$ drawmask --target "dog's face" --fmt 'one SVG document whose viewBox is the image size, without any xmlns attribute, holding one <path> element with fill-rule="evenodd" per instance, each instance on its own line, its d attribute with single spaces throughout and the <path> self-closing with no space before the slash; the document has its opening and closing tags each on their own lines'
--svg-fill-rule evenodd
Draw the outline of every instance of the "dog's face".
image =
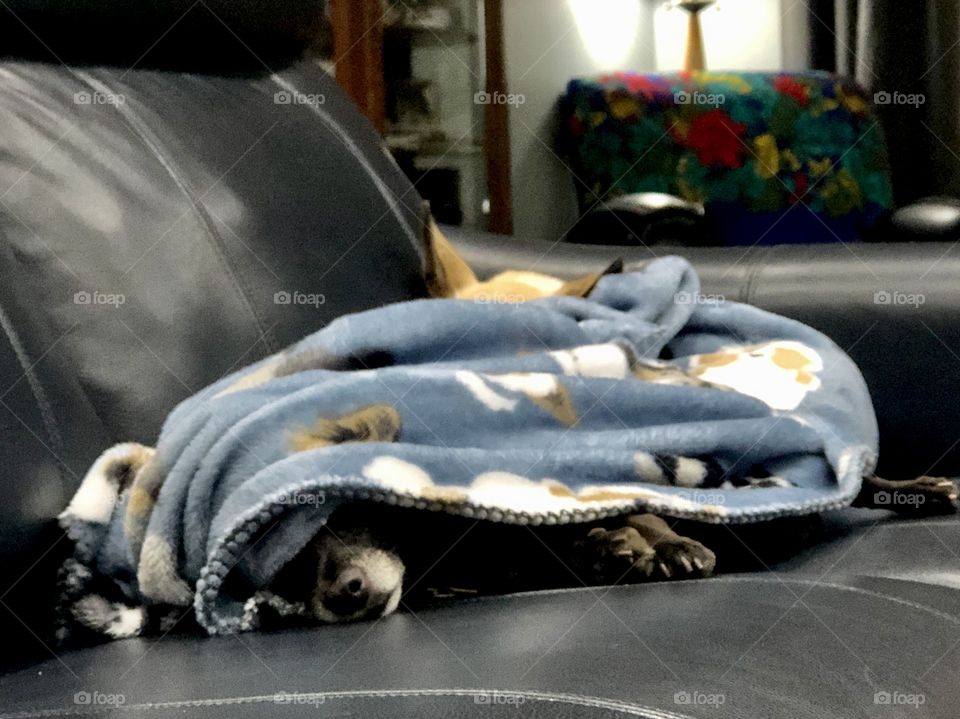
<svg viewBox="0 0 960 719">
<path fill-rule="evenodd" d="M 396 553 L 377 544 L 368 533 L 361 530 L 334 532 L 325 530 L 313 541 L 317 565 L 316 582 L 310 600 L 312 614 L 320 621 L 331 623 L 376 618 L 392 613 L 398 607 L 401 596 L 404 573 L 404 564 Z"/>
<path fill-rule="evenodd" d="M 426 230 L 427 276 L 428 289 L 434 298 L 447 298 L 471 300 L 492 303 L 519 303 L 546 297 L 559 296 L 586 297 L 604 275 L 622 272 L 623 260 L 617 260 L 604 270 L 566 281 L 537 272 L 512 270 L 501 273 L 485 281 L 480 281 L 467 264 L 432 221 Z"/>
</svg>

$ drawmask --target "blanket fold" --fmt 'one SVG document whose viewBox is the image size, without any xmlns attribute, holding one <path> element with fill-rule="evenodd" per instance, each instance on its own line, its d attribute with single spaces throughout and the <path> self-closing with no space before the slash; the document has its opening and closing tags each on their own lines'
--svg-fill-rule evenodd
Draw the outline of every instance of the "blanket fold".
<svg viewBox="0 0 960 719">
<path fill-rule="evenodd" d="M 797 322 L 719 298 L 703 298 L 694 269 L 681 258 L 663 258 L 634 273 L 604 276 L 588 299 L 554 297 L 521 304 L 486 304 L 454 300 L 416 300 L 341 318 L 297 344 L 211 385 L 173 409 L 154 448 L 120 444 L 95 462 L 61 519 L 77 548 L 64 573 L 65 637 L 74 622 L 112 637 L 146 629 L 148 609 L 194 608 L 199 624 L 212 635 L 255 628 L 262 603 L 297 611 L 266 591 L 277 572 L 319 531 L 332 511 L 343 502 L 374 500 L 503 522 L 542 523 L 577 522 L 641 510 L 711 522 L 747 522 L 849 505 L 876 462 L 877 426 L 866 385 L 852 361 L 824 335 Z M 262 589 L 238 595 L 237 586 Z M 234 571 L 244 582 L 227 581 Z"/>
</svg>

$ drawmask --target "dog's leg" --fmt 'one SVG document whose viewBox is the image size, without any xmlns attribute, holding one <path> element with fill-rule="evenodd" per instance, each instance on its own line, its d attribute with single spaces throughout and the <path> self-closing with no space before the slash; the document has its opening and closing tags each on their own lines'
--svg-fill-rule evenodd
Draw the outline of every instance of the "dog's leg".
<svg viewBox="0 0 960 719">
<path fill-rule="evenodd" d="M 873 476 L 865 479 L 860 493 L 854 502 L 855 506 L 877 509 L 885 509 L 916 516 L 928 516 L 957 513 L 958 509 L 958 496 L 960 492 L 956 483 L 949 479 L 924 476 L 913 480 L 901 481 L 892 481 Z"/>
<path fill-rule="evenodd" d="M 697 541 L 678 535 L 664 520 L 651 514 L 625 517 L 624 525 L 613 529 L 598 527 L 591 529 L 586 539 L 578 545 L 581 569 L 594 581 L 600 583 L 636 582 L 655 577 L 672 578 L 705 577 L 712 573 L 716 564 L 715 554 Z"/>
</svg>

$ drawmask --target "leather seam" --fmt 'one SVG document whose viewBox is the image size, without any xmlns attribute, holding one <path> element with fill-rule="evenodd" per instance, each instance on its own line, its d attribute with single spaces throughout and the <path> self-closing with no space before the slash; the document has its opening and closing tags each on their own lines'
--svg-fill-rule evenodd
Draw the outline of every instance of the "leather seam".
<svg viewBox="0 0 960 719">
<path fill-rule="evenodd" d="M 121 116 L 130 130 L 168 174 L 187 201 L 195 217 L 201 225 L 209 247 L 213 250 L 230 281 L 230 285 L 253 319 L 259 335 L 269 354 L 276 352 L 277 348 L 255 306 L 250 299 L 248 290 L 237 273 L 223 250 L 223 239 L 199 198 L 187 183 L 185 176 L 173 159 L 161 150 L 159 141 L 126 103 L 113 103 L 112 105 Z M 108 95 L 117 95 L 106 84 L 84 72 L 79 72 L 78 76 L 93 90 Z"/>
<path fill-rule="evenodd" d="M 398 699 L 436 697 L 440 698 L 475 697 L 492 694 L 508 697 L 519 697 L 545 703 L 565 704 L 606 710 L 647 719 L 693 719 L 687 715 L 649 707 L 632 702 L 584 695 L 523 690 L 475 689 L 445 689 L 377 690 L 352 690 L 329 692 L 278 692 L 266 695 L 254 695 L 158 702 L 104 707 L 49 709 L 31 709 L 18 712 L 0 714 L 0 719 L 38 719 L 42 717 L 83 716 L 117 712 L 144 713 L 156 710 L 162 710 L 265 704 L 297 704 L 322 703 L 329 700 Z"/>
<path fill-rule="evenodd" d="M 767 259 L 768 249 L 762 248 L 758 253 L 760 256 L 753 260 L 747 272 L 746 280 L 741 290 L 741 294 L 740 301 L 746 304 L 751 304 L 751 300 L 754 295 L 755 288 L 759 281 L 760 274 L 766 266 L 765 260 Z"/>
<path fill-rule="evenodd" d="M 716 577 L 711 581 L 730 583 L 747 583 L 752 582 L 768 584 L 787 584 L 791 583 L 811 587 L 811 590 L 819 587 L 846 592 L 888 601 L 930 614 L 945 621 L 955 624 L 960 625 L 960 617 L 910 600 L 859 587 L 850 586 L 828 582 L 790 578 L 767 579 L 759 577 Z"/>
<path fill-rule="evenodd" d="M 412 246 L 422 259 L 425 250 L 422 243 L 422 235 L 415 232 L 407 221 L 399 207 L 401 203 L 407 210 L 411 209 L 389 187 L 383 180 L 354 140 L 342 126 L 316 103 L 304 105 L 315 114 L 332 133 L 338 137 L 344 146 L 362 167 L 388 207 L 388 213 L 392 214 L 403 228 Z M 274 74 L 270 76 L 274 84 L 295 95 L 301 94 L 296 86 L 286 79 Z M 380 223 L 378 219 L 373 226 Z M 415 185 L 410 188 L 416 190 Z"/>
<path fill-rule="evenodd" d="M 30 364 L 27 352 L 2 306 L 0 306 L 0 327 L 16 357 L 40 413 L 46 435 L 52 447 L 58 465 L 64 460 L 60 459 L 64 454 L 63 439 L 56 420 L 55 414 L 40 380 L 35 370 L 35 363 Z"/>
<path fill-rule="evenodd" d="M 644 585 L 615 585 L 608 587 L 601 585 L 594 587 L 572 587 L 549 590 L 538 590 L 460 599 L 447 603 L 438 603 L 429 608 L 452 608 L 463 605 L 483 603 L 494 601 L 512 601 L 530 598 L 545 597 L 570 594 L 582 594 L 589 597 L 601 589 L 620 590 L 643 586 L 647 591 L 659 585 L 663 587 L 674 587 L 691 583 L 703 584 L 716 583 L 734 583 L 797 584 L 839 590 L 885 600 L 927 613 L 951 623 L 960 625 L 960 617 L 918 603 L 858 587 L 852 587 L 831 583 L 791 578 L 766 579 L 759 577 L 741 576 L 719 576 L 706 579 L 691 579 L 660 582 Z"/>
</svg>

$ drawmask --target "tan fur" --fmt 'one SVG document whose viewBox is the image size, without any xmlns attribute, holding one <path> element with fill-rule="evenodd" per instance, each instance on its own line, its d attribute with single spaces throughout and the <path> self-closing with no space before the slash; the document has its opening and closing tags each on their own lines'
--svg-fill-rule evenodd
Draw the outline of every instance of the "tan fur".
<svg viewBox="0 0 960 719">
<path fill-rule="evenodd" d="M 117 484 L 118 494 L 131 485 L 139 472 L 152 458 L 155 452 L 155 449 L 138 444 L 132 444 L 129 454 L 121 459 L 117 459 L 107 467 L 106 472 Z"/>
<path fill-rule="evenodd" d="M 586 297 L 604 275 L 622 271 L 622 260 L 617 260 L 604 270 L 568 281 L 564 281 L 541 273 L 511 270 L 501 273 L 486 281 L 480 281 L 475 274 L 438 228 L 432 220 L 426 232 L 426 276 L 428 289 L 432 297 L 461 299 L 492 303 L 519 303 L 550 296 Z"/>
<path fill-rule="evenodd" d="M 456 251 L 431 219 L 426 234 L 426 248 L 427 258 L 426 277 L 429 293 L 436 298 L 451 298 L 464 289 L 479 284 L 479 280 L 467 264 Z"/>
<path fill-rule="evenodd" d="M 150 448 L 140 447 L 129 458 L 133 479 L 129 492 L 129 497 L 124 518 L 124 525 L 127 536 L 140 542 L 146 529 L 146 524 L 159 495 L 166 473 L 163 469 L 150 462 L 154 455 L 154 450 Z"/>
<path fill-rule="evenodd" d="M 263 384 L 275 377 L 280 362 L 280 358 L 275 358 L 266 363 L 258 370 L 242 377 L 236 382 L 220 392 L 217 396 L 218 398 L 244 390 L 253 388 Z"/>
</svg>

